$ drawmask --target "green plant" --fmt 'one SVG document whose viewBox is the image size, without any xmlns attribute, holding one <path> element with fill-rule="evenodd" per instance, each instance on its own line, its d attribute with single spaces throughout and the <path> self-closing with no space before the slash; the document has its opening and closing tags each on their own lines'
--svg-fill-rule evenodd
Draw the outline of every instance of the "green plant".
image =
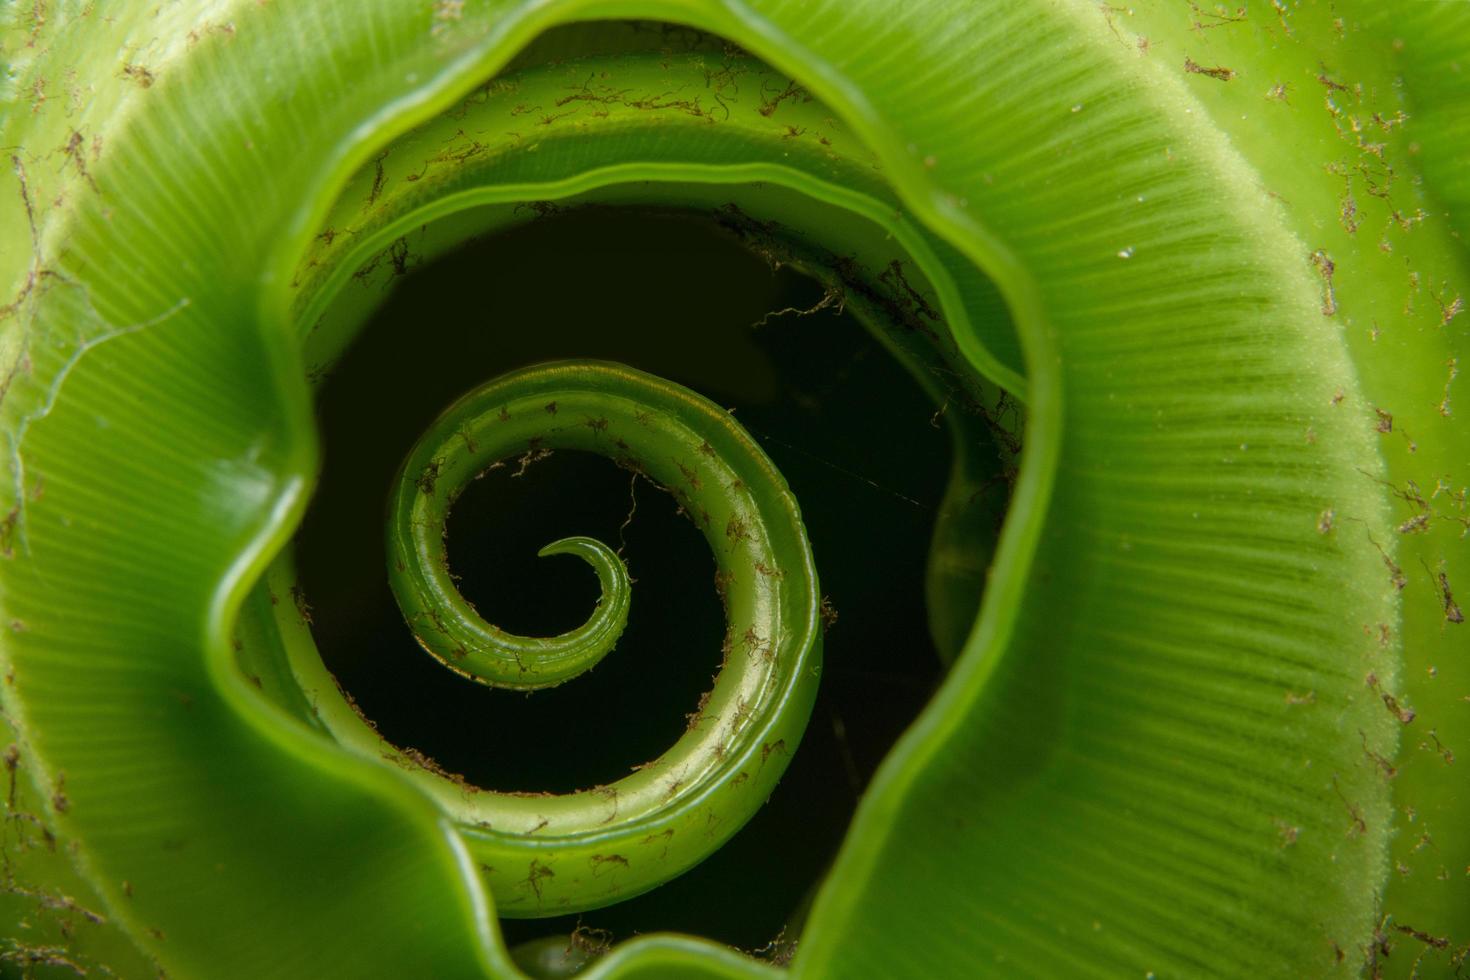
<svg viewBox="0 0 1470 980">
<path fill-rule="evenodd" d="M 948 412 L 956 457 L 927 580 L 935 645 L 955 663 L 938 695 L 886 760 L 809 915 L 792 969 L 813 975 L 1134 974 L 1454 973 L 1466 962 L 1470 801 L 1453 759 L 1470 741 L 1466 628 L 1455 590 L 1470 579 L 1470 442 L 1455 407 L 1464 331 L 1469 6 L 1459 3 L 1100 4 L 1089 2 L 633 2 L 104 5 L 38 2 L 6 9 L 4 141 L 11 170 L 3 221 L 3 414 L 10 453 L 0 538 L 9 778 L 5 847 L 10 963 L 194 975 L 510 975 L 493 910 L 540 899 L 556 852 L 507 884 L 480 870 L 462 786 L 384 749 L 316 660 L 285 552 L 316 472 L 309 382 L 327 373 L 381 293 L 351 284 L 390 282 L 418 259 L 529 218 L 523 202 L 602 202 L 718 209 L 755 250 L 808 269 L 868 321 Z M 590 968 L 599 975 L 748 975 L 771 969 L 710 942 L 657 935 L 625 943 Z M 566 21 L 638 16 L 688 24 L 740 44 L 593 24 L 511 59 L 540 32 Z M 993 556 L 994 476 L 1012 469 L 1018 419 L 992 410 L 1002 391 L 1025 404 L 1024 442 Z"/>
</svg>

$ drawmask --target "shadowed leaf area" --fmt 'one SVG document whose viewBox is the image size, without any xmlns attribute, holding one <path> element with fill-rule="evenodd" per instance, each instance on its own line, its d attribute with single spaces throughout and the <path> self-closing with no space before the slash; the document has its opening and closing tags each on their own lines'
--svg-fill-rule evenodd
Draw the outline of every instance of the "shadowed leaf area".
<svg viewBox="0 0 1470 980">
<path fill-rule="evenodd" d="M 810 729 L 771 802 L 745 830 L 696 870 L 637 900 L 563 920 L 506 923 L 508 941 L 600 927 L 618 938 L 662 928 L 708 936 L 747 950 L 763 947 L 786 926 L 832 858 L 862 786 L 939 682 L 940 662 L 927 636 L 922 586 L 927 540 L 947 472 L 948 446 L 928 400 L 857 322 L 830 309 L 756 323 L 773 310 L 807 310 L 821 300 L 821 288 L 793 271 L 773 271 L 704 219 L 589 208 L 547 218 L 422 267 L 396 291 L 323 387 L 319 402 L 324 465 L 321 487 L 298 537 L 298 564 L 323 658 L 385 738 L 421 751 L 474 784 L 505 790 L 566 792 L 612 781 L 668 747 L 719 667 L 723 621 L 707 547 L 667 492 L 591 453 L 556 453 L 515 476 L 516 462 L 470 485 L 451 510 L 448 549 L 460 589 L 489 620 L 516 632 L 548 636 L 579 625 L 597 598 L 596 580 L 582 564 L 535 558 L 544 542 L 575 533 L 623 544 L 637 598 L 620 646 L 588 674 L 557 688 L 528 694 L 470 686 L 418 652 L 383 578 L 380 532 L 385 492 L 406 446 L 446 402 L 481 379 L 517 366 L 574 354 L 618 360 L 690 384 L 731 408 L 775 460 L 799 499 L 837 621 L 825 635 L 829 656 Z M 549 254 L 580 271 L 578 291 L 562 290 Z"/>
</svg>

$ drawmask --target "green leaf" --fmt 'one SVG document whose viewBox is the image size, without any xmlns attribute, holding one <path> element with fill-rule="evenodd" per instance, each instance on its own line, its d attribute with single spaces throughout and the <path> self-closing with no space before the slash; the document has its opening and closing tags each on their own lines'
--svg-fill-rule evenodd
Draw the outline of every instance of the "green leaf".
<svg viewBox="0 0 1470 980">
<path fill-rule="evenodd" d="M 422 223 L 424 256 L 517 221 L 516 202 L 598 200 L 708 208 L 739 200 L 747 241 L 791 259 L 846 296 L 933 396 L 992 404 L 999 387 L 1025 402 L 1023 445 L 998 541 L 981 490 L 1013 463 L 1014 433 L 977 415 L 951 423 L 957 458 L 928 573 L 932 632 L 953 670 L 870 786 L 804 927 L 793 970 L 815 976 L 1450 973 L 1470 942 L 1470 800 L 1452 762 L 1470 750 L 1470 665 L 1457 588 L 1470 591 L 1470 441 L 1455 409 L 1465 333 L 1465 6 L 1284 3 L 1242 9 L 1169 4 L 828 0 L 262 5 L 35 4 L 4 11 L 6 203 L 0 211 L 0 410 L 9 453 L 0 527 L 5 719 L 15 741 L 5 837 L 7 959 L 53 955 L 138 976 L 147 961 L 180 975 L 515 975 L 495 922 L 495 899 L 442 785 L 384 759 L 311 653 L 309 630 L 270 597 L 293 581 L 285 548 L 309 498 L 317 459 L 308 380 L 330 367 L 382 290 L 353 289 L 354 272 L 392 282 L 396 241 Z M 691 937 L 645 937 L 599 959 L 595 975 L 754 976 L 770 968 Z M 538 33 L 561 22 L 631 15 L 691 24 L 737 43 L 766 65 L 630 42 L 616 25 L 555 37 L 487 84 Z M 521 118 L 515 89 L 573 92 L 556 57 L 627 75 L 639 95 Z M 906 339 L 902 300 L 944 314 L 931 339 Z M 722 86 L 720 67 L 758 73 L 772 85 Z M 879 276 L 892 260 L 916 272 L 905 290 Z M 21 930 L 82 917 L 73 937 Z"/>
</svg>

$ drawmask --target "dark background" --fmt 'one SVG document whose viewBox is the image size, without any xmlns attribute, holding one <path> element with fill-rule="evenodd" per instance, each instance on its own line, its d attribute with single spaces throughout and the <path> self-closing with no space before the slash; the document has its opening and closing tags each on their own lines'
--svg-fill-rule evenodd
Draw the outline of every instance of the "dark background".
<svg viewBox="0 0 1470 980">
<path fill-rule="evenodd" d="M 554 214 L 428 265 L 402 281 L 319 392 L 325 471 L 298 540 L 298 565 L 324 661 L 388 740 L 418 749 L 477 785 L 503 790 L 563 792 L 614 781 L 672 745 L 719 664 L 723 624 L 706 544 L 665 493 L 596 456 L 560 451 L 513 480 L 505 468 L 470 486 L 450 514 L 450 557 L 464 593 L 490 621 L 513 631 L 549 635 L 581 623 L 597 599 L 597 580 L 581 560 L 535 557 L 541 545 L 570 534 L 589 534 L 616 546 L 635 491 L 637 514 L 627 528 L 625 556 L 635 584 L 628 630 L 598 668 L 558 688 L 529 695 L 489 689 L 456 677 L 422 652 L 408 633 L 386 584 L 382 543 L 385 494 L 399 462 L 429 422 L 461 393 L 513 367 L 561 357 L 611 358 L 680 382 L 731 408 L 784 473 L 802 506 L 822 583 L 840 617 L 826 635 L 824 676 L 808 732 L 770 803 L 731 842 L 696 869 L 644 896 L 578 917 L 502 922 L 510 944 L 583 926 L 623 939 L 636 932 L 679 929 L 751 950 L 768 944 L 800 909 L 835 854 L 861 791 L 888 748 L 932 694 L 940 676 L 923 609 L 924 560 L 950 457 L 945 433 L 931 424 L 934 407 L 856 320 L 829 310 L 752 325 L 771 311 L 814 306 L 823 290 L 790 270 L 773 271 L 699 216 L 588 208 Z"/>
</svg>

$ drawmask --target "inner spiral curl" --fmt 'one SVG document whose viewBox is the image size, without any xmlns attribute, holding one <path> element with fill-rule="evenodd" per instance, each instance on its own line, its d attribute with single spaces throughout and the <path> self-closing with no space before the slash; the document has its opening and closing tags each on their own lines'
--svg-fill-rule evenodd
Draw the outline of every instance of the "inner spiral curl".
<svg viewBox="0 0 1470 980">
<path fill-rule="evenodd" d="M 460 491 L 486 469 L 561 448 L 599 453 L 667 488 L 709 542 L 716 564 L 715 584 L 727 612 L 722 667 L 679 739 L 662 756 L 609 786 L 531 801 L 508 794 L 478 793 L 467 815 L 482 847 L 512 859 L 484 865 L 488 874 L 513 876 L 497 892 L 498 909 L 507 916 L 552 914 L 606 904 L 652 887 L 702 860 L 758 811 L 784 769 L 810 714 L 820 668 L 819 592 L 810 549 L 795 499 L 764 452 L 727 411 L 685 388 L 620 364 L 566 360 L 513 371 L 472 391 L 444 412 L 409 452 L 391 492 L 387 534 L 389 579 L 403 615 L 421 646 L 453 670 L 480 683 L 525 691 L 554 686 L 592 667 L 613 648 L 626 623 L 630 601 L 628 572 L 617 554 L 596 539 L 574 536 L 550 543 L 539 554 L 573 554 L 589 562 L 600 578 L 602 597 L 584 625 L 546 639 L 514 635 L 486 622 L 458 591 L 448 567 L 444 520 Z"/>
</svg>

